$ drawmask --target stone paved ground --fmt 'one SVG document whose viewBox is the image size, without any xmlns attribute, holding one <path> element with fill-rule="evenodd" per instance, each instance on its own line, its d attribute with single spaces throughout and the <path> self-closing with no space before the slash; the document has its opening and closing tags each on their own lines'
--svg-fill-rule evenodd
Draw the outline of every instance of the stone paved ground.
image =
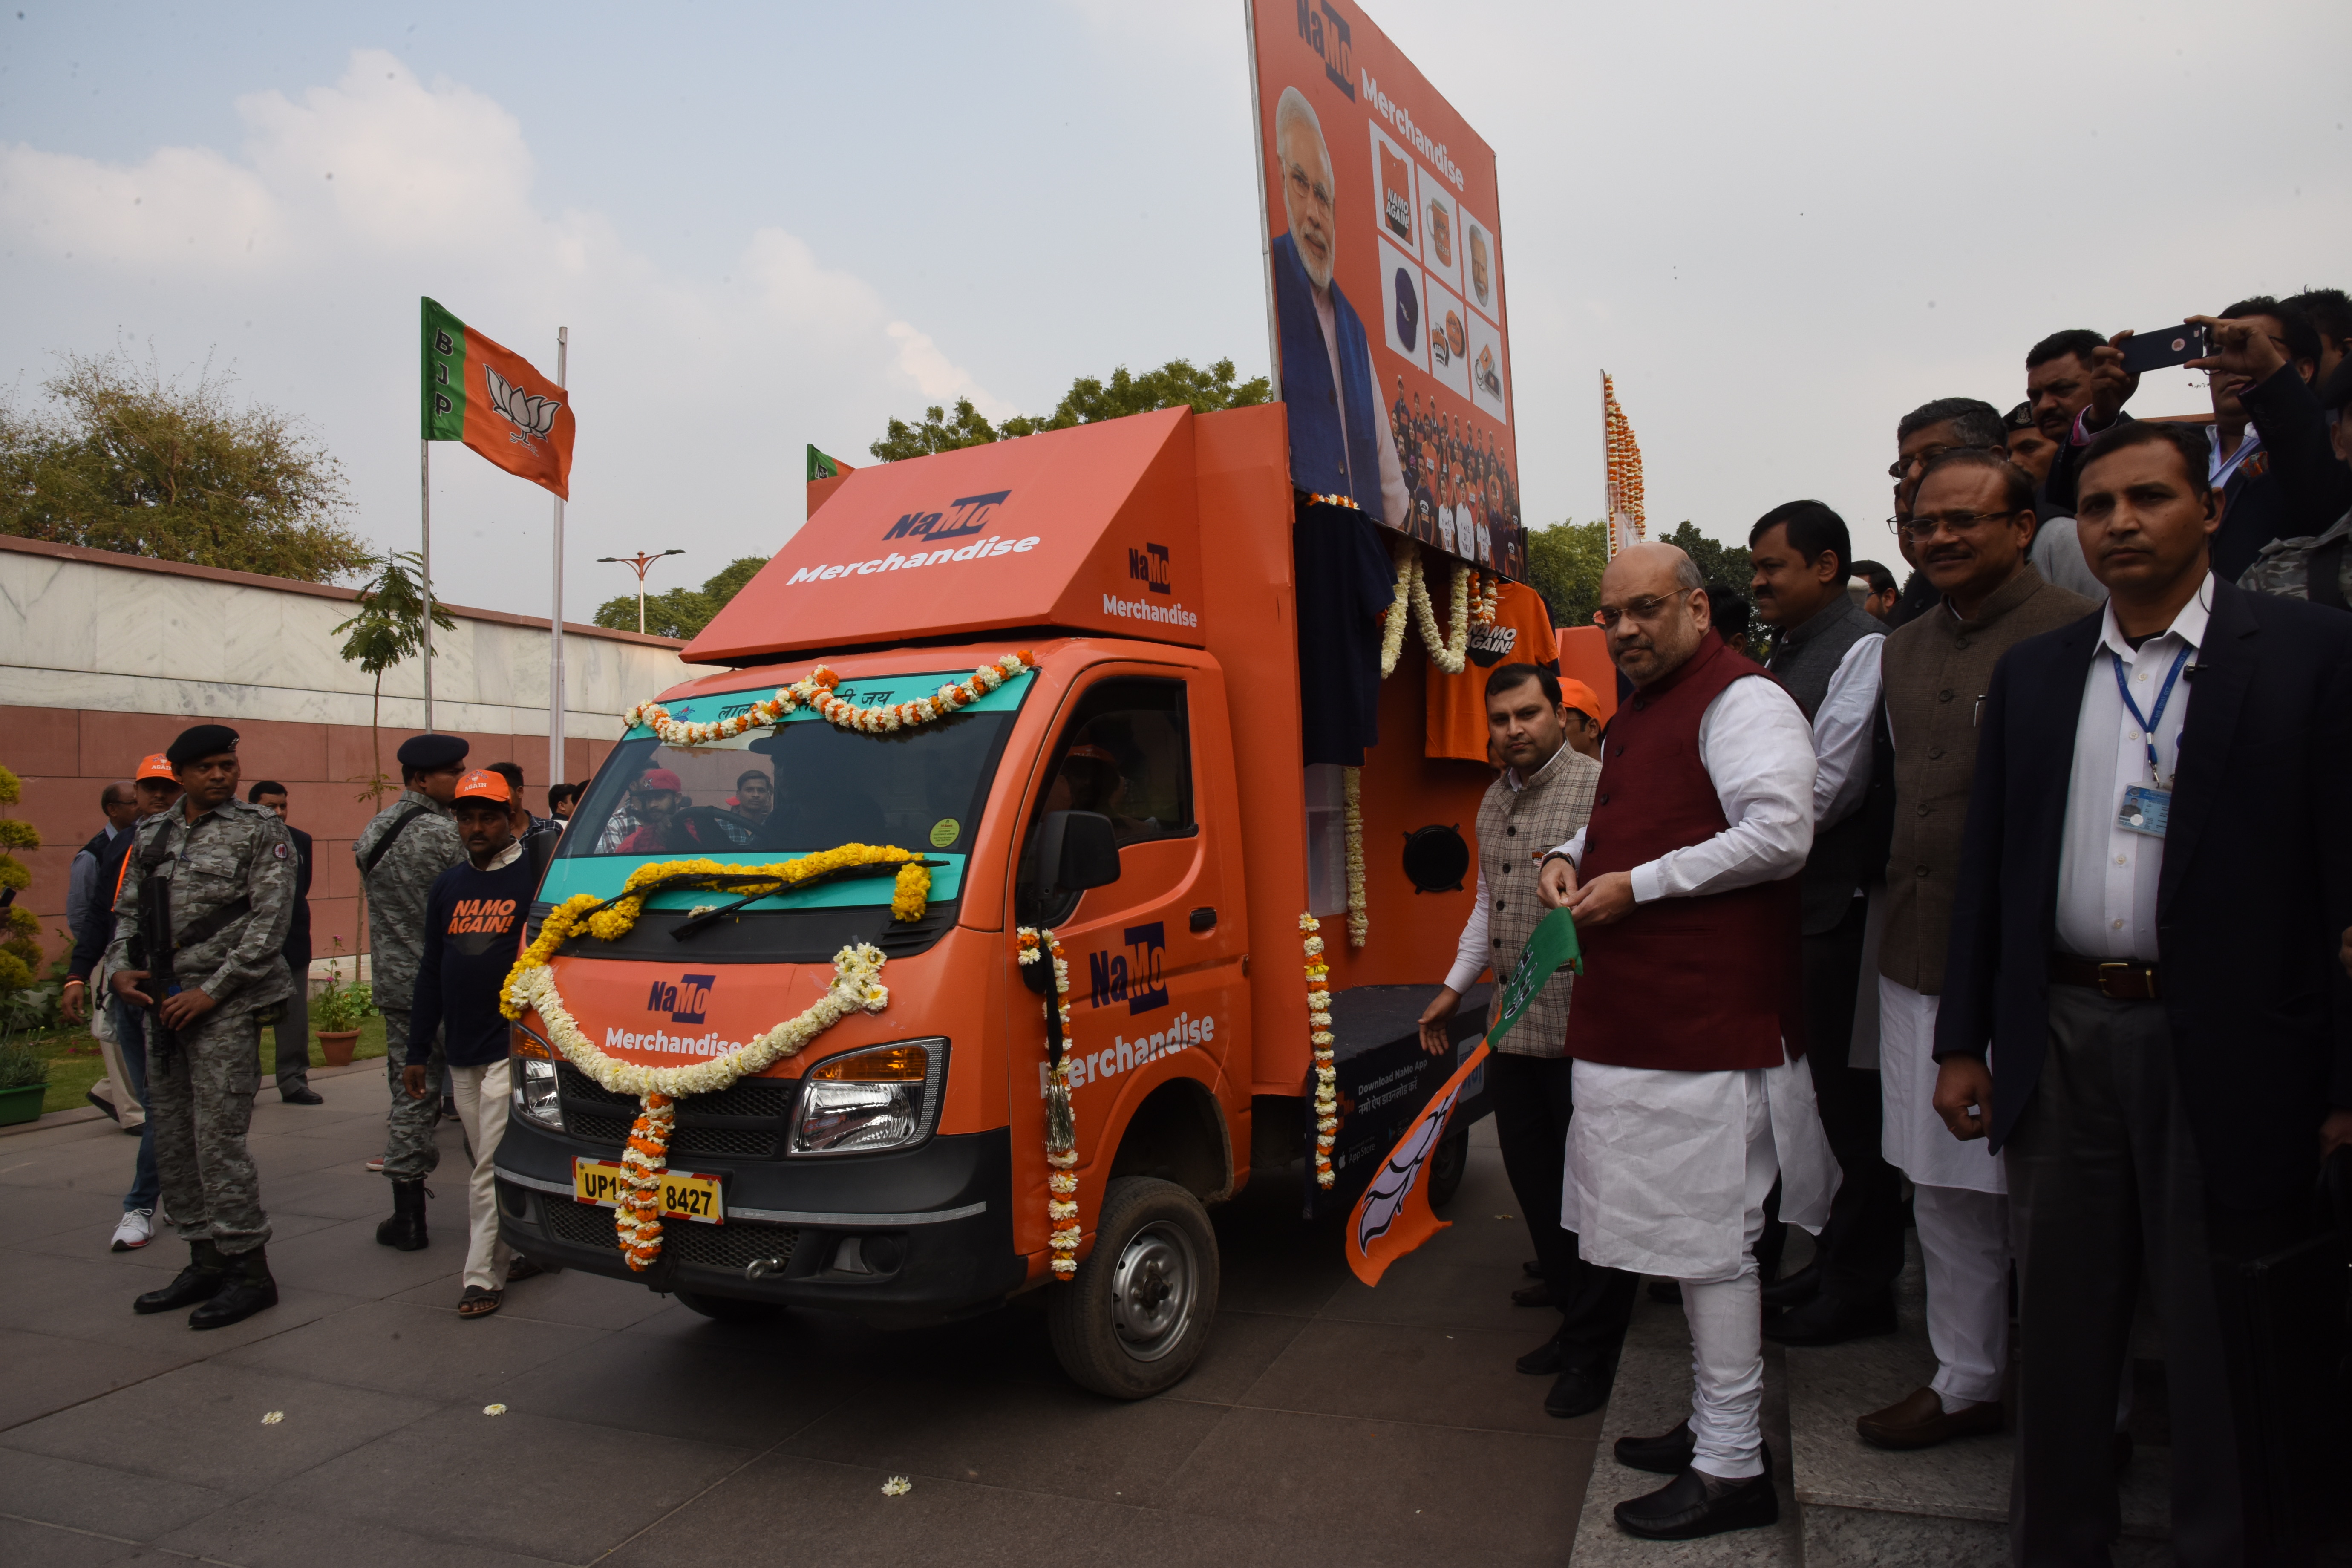
<svg viewBox="0 0 2352 1568">
<path fill-rule="evenodd" d="M 118 1257 L 105 1247 L 130 1167 L 131 1141 L 103 1121 L 0 1137 L 0 1561 L 58 1567 L 190 1560 L 255 1565 L 402 1565 L 1008 1563 L 1184 1564 L 1565 1563 L 1601 1420 L 1553 1421 L 1539 1408 L 1544 1384 L 1510 1366 L 1549 1324 L 1507 1300 L 1528 1247 L 1486 1123 L 1448 1229 L 1370 1291 L 1345 1271 L 1335 1228 L 1296 1220 L 1296 1167 L 1218 1211 L 1226 1268 L 1218 1331 L 1201 1365 L 1170 1395 L 1129 1405 L 1102 1401 L 1067 1384 L 1053 1362 L 1037 1299 L 951 1329 L 886 1334 L 811 1315 L 773 1331 L 725 1328 L 632 1285 L 570 1273 L 518 1284 L 498 1316 L 462 1323 L 453 1313 L 463 1228 L 452 1178 L 436 1179 L 434 1246 L 404 1255 L 373 1242 L 388 1192 L 361 1163 L 379 1148 L 385 1088 L 374 1065 L 318 1080 L 326 1106 L 289 1108 L 266 1090 L 254 1124 L 282 1305 L 231 1329 L 198 1335 L 177 1315 L 135 1317 L 128 1301 L 185 1261 L 175 1239 Z M 895 1473 L 914 1486 L 895 1499 L 879 1489 Z"/>
</svg>

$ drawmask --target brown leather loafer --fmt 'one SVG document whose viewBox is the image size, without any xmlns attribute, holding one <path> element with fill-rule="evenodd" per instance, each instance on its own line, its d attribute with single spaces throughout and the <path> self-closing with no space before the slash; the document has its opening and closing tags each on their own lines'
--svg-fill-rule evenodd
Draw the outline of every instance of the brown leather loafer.
<svg viewBox="0 0 2352 1568">
<path fill-rule="evenodd" d="M 1955 1438 L 1995 1434 L 2003 1429 L 2003 1412 L 1999 1401 L 1972 1405 L 1948 1412 L 1934 1389 L 1924 1386 L 1891 1406 L 1857 1418 L 1858 1434 L 1873 1445 L 1888 1449 L 1907 1450 L 1933 1447 Z"/>
</svg>

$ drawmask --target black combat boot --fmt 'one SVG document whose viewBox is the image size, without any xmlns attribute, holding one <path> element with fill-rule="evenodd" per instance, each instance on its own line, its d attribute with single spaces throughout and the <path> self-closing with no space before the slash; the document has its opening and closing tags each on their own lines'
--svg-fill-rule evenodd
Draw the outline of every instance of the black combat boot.
<svg viewBox="0 0 2352 1568">
<path fill-rule="evenodd" d="M 134 1312 L 152 1315 L 206 1301 L 226 1288 L 228 1263 L 209 1239 L 191 1243 L 191 1262 L 168 1285 L 138 1296 L 133 1302 Z"/>
<path fill-rule="evenodd" d="M 257 1247 L 247 1252 L 228 1257 L 224 1288 L 192 1312 L 188 1320 L 191 1329 L 205 1330 L 226 1327 L 278 1303 L 278 1291 L 267 1263 L 265 1247 Z"/>
<path fill-rule="evenodd" d="M 407 1181 L 394 1180 L 393 1185 L 395 1205 L 394 1215 L 380 1223 L 376 1234 L 377 1242 L 405 1251 L 424 1249 L 428 1244 L 426 1226 L 426 1203 L 424 1181 L 420 1178 Z"/>
</svg>

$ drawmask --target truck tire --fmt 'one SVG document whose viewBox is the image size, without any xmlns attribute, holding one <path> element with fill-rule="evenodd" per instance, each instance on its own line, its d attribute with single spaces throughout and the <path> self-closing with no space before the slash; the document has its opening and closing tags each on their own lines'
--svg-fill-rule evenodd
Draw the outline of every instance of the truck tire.
<svg viewBox="0 0 2352 1568">
<path fill-rule="evenodd" d="M 678 1290 L 674 1295 L 678 1303 L 701 1315 L 722 1323 L 758 1326 L 775 1323 L 784 1316 L 786 1309 L 779 1304 Z"/>
<path fill-rule="evenodd" d="M 1048 1318 L 1055 1352 L 1066 1373 L 1081 1386 L 1113 1398 L 1134 1400 L 1161 1393 L 1181 1380 L 1204 1349 L 1213 1325 L 1220 1283 L 1218 1244 L 1202 1202 L 1175 1183 L 1150 1177 L 1129 1176 L 1113 1179 L 1105 1189 L 1094 1248 L 1069 1281 L 1048 1283 Z"/>
<path fill-rule="evenodd" d="M 1433 1210 L 1444 1208 L 1456 1194 L 1466 1172 L 1469 1132 L 1466 1127 L 1444 1139 L 1431 1156 L 1429 1201 Z"/>
</svg>

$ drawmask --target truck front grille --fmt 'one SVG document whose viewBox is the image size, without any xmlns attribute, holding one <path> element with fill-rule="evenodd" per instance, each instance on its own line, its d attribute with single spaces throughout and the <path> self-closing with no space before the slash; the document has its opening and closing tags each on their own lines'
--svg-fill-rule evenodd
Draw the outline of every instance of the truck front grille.
<svg viewBox="0 0 2352 1568">
<path fill-rule="evenodd" d="M 673 1153 L 769 1158 L 777 1152 L 783 1125 L 793 1110 L 797 1086 L 791 1080 L 748 1079 L 715 1093 L 686 1097 L 678 1102 L 677 1123 L 670 1144 Z M 622 1146 L 640 1107 L 635 1098 L 606 1089 L 565 1060 L 557 1066 L 567 1130 L 582 1140 L 616 1149 Z"/>
<path fill-rule="evenodd" d="M 761 1258 L 789 1259 L 796 1249 L 798 1227 L 745 1221 L 712 1226 L 671 1219 L 663 1226 L 663 1247 L 685 1266 L 738 1271 Z M 558 1239 L 572 1245 L 616 1248 L 614 1210 L 550 1196 L 541 1203 L 550 1229 Z"/>
</svg>

